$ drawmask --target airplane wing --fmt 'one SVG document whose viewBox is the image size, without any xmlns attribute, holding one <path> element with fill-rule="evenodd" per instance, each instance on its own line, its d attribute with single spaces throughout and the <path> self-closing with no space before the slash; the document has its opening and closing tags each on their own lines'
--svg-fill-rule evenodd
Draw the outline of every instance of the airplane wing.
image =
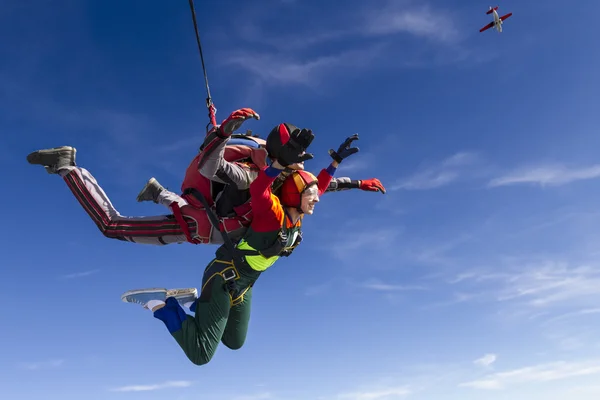
<svg viewBox="0 0 600 400">
<path fill-rule="evenodd" d="M 494 26 L 494 21 L 491 22 L 487 25 L 480 29 L 479 31 L 482 32 Z"/>
<path fill-rule="evenodd" d="M 510 17 L 511 15 L 512 17 L 512 13 L 513 12 L 509 13 L 501 17 L 500 16 L 500 20 L 502 20 L 502 21 Z"/>
</svg>

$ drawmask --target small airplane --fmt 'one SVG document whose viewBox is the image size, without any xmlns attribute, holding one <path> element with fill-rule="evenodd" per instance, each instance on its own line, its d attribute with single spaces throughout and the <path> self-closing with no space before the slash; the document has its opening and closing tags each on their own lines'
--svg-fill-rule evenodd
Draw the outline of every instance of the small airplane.
<svg viewBox="0 0 600 400">
<path fill-rule="evenodd" d="M 502 32 L 502 27 L 503 21 L 511 16 L 512 16 L 512 12 L 500 17 L 499 16 L 496 10 L 500 7 L 497 7 L 499 6 L 493 7 L 490 6 L 488 11 L 485 13 L 489 15 L 493 13 L 493 16 L 494 20 L 487 25 L 480 29 L 479 32 L 482 32 L 490 28 L 495 27 L 495 28 L 499 33 Z"/>
</svg>

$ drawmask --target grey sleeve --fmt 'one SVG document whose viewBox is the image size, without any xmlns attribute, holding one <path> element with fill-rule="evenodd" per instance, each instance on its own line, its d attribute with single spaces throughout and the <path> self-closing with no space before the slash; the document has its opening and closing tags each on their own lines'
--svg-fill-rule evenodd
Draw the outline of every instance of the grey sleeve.
<svg viewBox="0 0 600 400">
<path fill-rule="evenodd" d="M 217 137 L 212 137 L 208 136 L 203 150 L 204 154 L 199 163 L 198 167 L 200 174 L 209 179 L 218 182 L 226 184 L 232 184 L 241 190 L 249 189 L 251 183 L 257 176 L 257 171 L 253 171 L 238 164 L 229 162 L 224 159 L 225 146 L 226 146 L 228 139 L 221 139 Z"/>
<path fill-rule="evenodd" d="M 356 180 L 352 180 L 351 178 L 347 177 L 341 177 L 337 178 L 333 177 L 326 191 L 327 192 L 331 192 L 347 190 L 358 188 L 360 187 L 360 181 Z"/>
</svg>

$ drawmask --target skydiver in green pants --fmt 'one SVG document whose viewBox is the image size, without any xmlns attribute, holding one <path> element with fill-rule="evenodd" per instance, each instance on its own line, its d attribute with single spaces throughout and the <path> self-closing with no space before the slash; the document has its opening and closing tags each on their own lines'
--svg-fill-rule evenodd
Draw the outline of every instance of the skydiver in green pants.
<svg viewBox="0 0 600 400">
<path fill-rule="evenodd" d="M 271 165 L 261 169 L 258 176 L 250 185 L 251 203 L 254 216 L 248 231 L 235 247 L 234 255 L 223 245 L 217 250 L 215 258 L 209 263 L 204 272 L 200 297 L 195 299 L 196 289 L 167 290 L 154 288 L 129 291 L 122 295 L 122 301 L 140 304 L 153 312 L 154 317 L 162 321 L 192 363 L 202 366 L 211 360 L 220 342 L 231 349 L 240 349 L 245 342 L 250 316 L 253 285 L 262 273 L 270 267 L 282 256 L 288 256 L 301 241 L 301 228 L 304 215 L 313 213 L 315 205 L 328 186 L 341 160 L 357 152 L 358 148 L 350 147 L 351 143 L 357 136 L 347 139 L 337 151 L 330 154 L 334 160 L 328 168 L 322 170 L 317 177 L 304 170 L 294 171 L 284 182 L 277 196 L 272 193 L 271 185 L 287 166 L 314 158 L 305 152 L 314 138 L 310 130 L 298 129 L 285 138 L 279 154 L 274 155 L 275 160 Z M 187 315 L 181 304 L 193 311 L 195 316 Z"/>
</svg>

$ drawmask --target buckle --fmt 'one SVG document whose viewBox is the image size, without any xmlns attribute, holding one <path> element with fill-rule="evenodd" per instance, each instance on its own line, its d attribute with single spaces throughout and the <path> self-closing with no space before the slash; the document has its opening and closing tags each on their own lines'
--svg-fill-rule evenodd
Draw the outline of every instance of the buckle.
<svg viewBox="0 0 600 400">
<path fill-rule="evenodd" d="M 221 274 L 225 282 L 233 280 L 237 277 L 237 274 L 234 268 L 233 268 L 223 271 Z M 232 275 L 227 276 L 228 271 Z"/>
<path fill-rule="evenodd" d="M 244 297 L 245 296 L 241 295 L 234 299 L 232 297 L 230 303 L 231 306 L 235 306 L 242 303 L 244 299 Z"/>
</svg>

